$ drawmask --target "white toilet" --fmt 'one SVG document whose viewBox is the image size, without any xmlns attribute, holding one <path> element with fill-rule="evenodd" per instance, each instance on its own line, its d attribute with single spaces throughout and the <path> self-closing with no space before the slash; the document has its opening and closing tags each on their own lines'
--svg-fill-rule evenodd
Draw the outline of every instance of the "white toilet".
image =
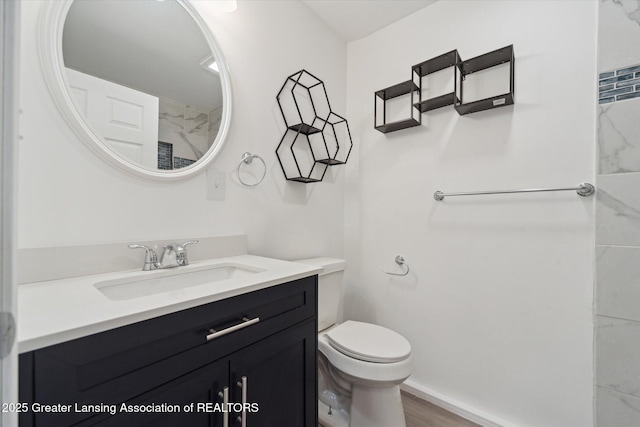
<svg viewBox="0 0 640 427">
<path fill-rule="evenodd" d="M 412 372 L 411 344 L 398 333 L 378 325 L 348 320 L 340 324 L 335 324 L 342 292 L 344 260 L 332 258 L 315 258 L 296 261 L 324 268 L 318 279 L 318 353 L 319 417 L 320 423 L 326 427 L 406 427 L 399 386 Z"/>
</svg>

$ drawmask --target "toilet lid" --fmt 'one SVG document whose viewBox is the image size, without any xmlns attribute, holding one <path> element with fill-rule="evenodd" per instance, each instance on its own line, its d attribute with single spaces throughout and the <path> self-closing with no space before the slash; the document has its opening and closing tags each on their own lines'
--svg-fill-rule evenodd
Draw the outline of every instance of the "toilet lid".
<svg viewBox="0 0 640 427">
<path fill-rule="evenodd" d="M 389 363 L 401 361 L 407 358 L 411 351 L 411 345 L 403 336 L 391 330 L 378 325 L 355 321 L 347 321 L 332 329 L 326 333 L 330 345 L 342 353 L 354 358 L 365 361 L 380 363 Z"/>
</svg>

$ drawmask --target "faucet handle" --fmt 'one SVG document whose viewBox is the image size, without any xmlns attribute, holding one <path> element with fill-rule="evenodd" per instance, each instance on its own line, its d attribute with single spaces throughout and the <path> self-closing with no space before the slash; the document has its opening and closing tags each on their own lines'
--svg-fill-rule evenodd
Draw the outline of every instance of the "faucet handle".
<svg viewBox="0 0 640 427">
<path fill-rule="evenodd" d="M 190 245 L 191 244 L 195 244 L 199 242 L 198 240 L 191 240 L 179 245 L 176 245 L 176 253 L 178 261 L 179 266 L 184 266 L 189 265 L 189 262 L 187 257 L 186 246 Z"/>
<path fill-rule="evenodd" d="M 131 244 L 127 246 L 132 249 L 140 248 L 146 251 L 144 264 L 143 267 L 143 271 L 148 271 L 153 270 L 157 268 L 157 255 L 153 249 L 149 247 L 144 245 L 135 244 Z"/>
<path fill-rule="evenodd" d="M 181 247 L 184 248 L 188 245 L 192 244 L 196 244 L 200 242 L 197 240 L 191 240 L 186 242 L 179 246 L 183 246 Z"/>
</svg>

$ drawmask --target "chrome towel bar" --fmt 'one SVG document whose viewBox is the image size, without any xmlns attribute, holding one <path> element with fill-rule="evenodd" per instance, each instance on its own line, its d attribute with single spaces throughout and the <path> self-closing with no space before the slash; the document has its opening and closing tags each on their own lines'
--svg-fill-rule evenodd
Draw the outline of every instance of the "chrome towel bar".
<svg viewBox="0 0 640 427">
<path fill-rule="evenodd" d="M 575 190 L 579 196 L 587 197 L 593 195 L 595 192 L 595 187 L 589 183 L 580 183 L 577 187 L 561 188 L 526 189 L 518 190 L 507 190 L 489 191 L 469 192 L 447 193 L 440 191 L 436 191 L 433 196 L 436 201 L 442 201 L 445 197 L 454 196 L 478 195 L 499 194 L 521 193 L 538 192 L 563 191 Z"/>
</svg>

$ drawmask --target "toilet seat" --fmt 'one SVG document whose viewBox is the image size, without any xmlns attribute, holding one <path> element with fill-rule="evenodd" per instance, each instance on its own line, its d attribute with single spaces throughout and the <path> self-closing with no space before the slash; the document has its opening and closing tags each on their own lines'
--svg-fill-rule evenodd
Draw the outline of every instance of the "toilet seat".
<svg viewBox="0 0 640 427">
<path fill-rule="evenodd" d="M 340 352 L 350 357 L 367 362 L 380 363 L 391 363 L 403 361 L 408 358 L 411 352 L 411 347 L 409 342 L 402 336 L 396 332 L 378 325 L 355 321 L 348 320 L 332 329 L 326 333 L 330 345 Z"/>
<path fill-rule="evenodd" d="M 318 334 L 318 350 L 328 359 L 329 363 L 344 375 L 348 382 L 352 382 L 356 381 L 360 383 L 364 382 L 374 387 L 382 386 L 386 384 L 393 383 L 399 384 L 412 374 L 413 366 L 412 353 L 404 359 L 398 362 L 384 363 L 378 363 L 365 361 L 354 358 L 337 349 L 330 343 L 327 335 L 331 330 L 341 325 L 336 325 L 331 329 L 323 331 Z"/>
</svg>

